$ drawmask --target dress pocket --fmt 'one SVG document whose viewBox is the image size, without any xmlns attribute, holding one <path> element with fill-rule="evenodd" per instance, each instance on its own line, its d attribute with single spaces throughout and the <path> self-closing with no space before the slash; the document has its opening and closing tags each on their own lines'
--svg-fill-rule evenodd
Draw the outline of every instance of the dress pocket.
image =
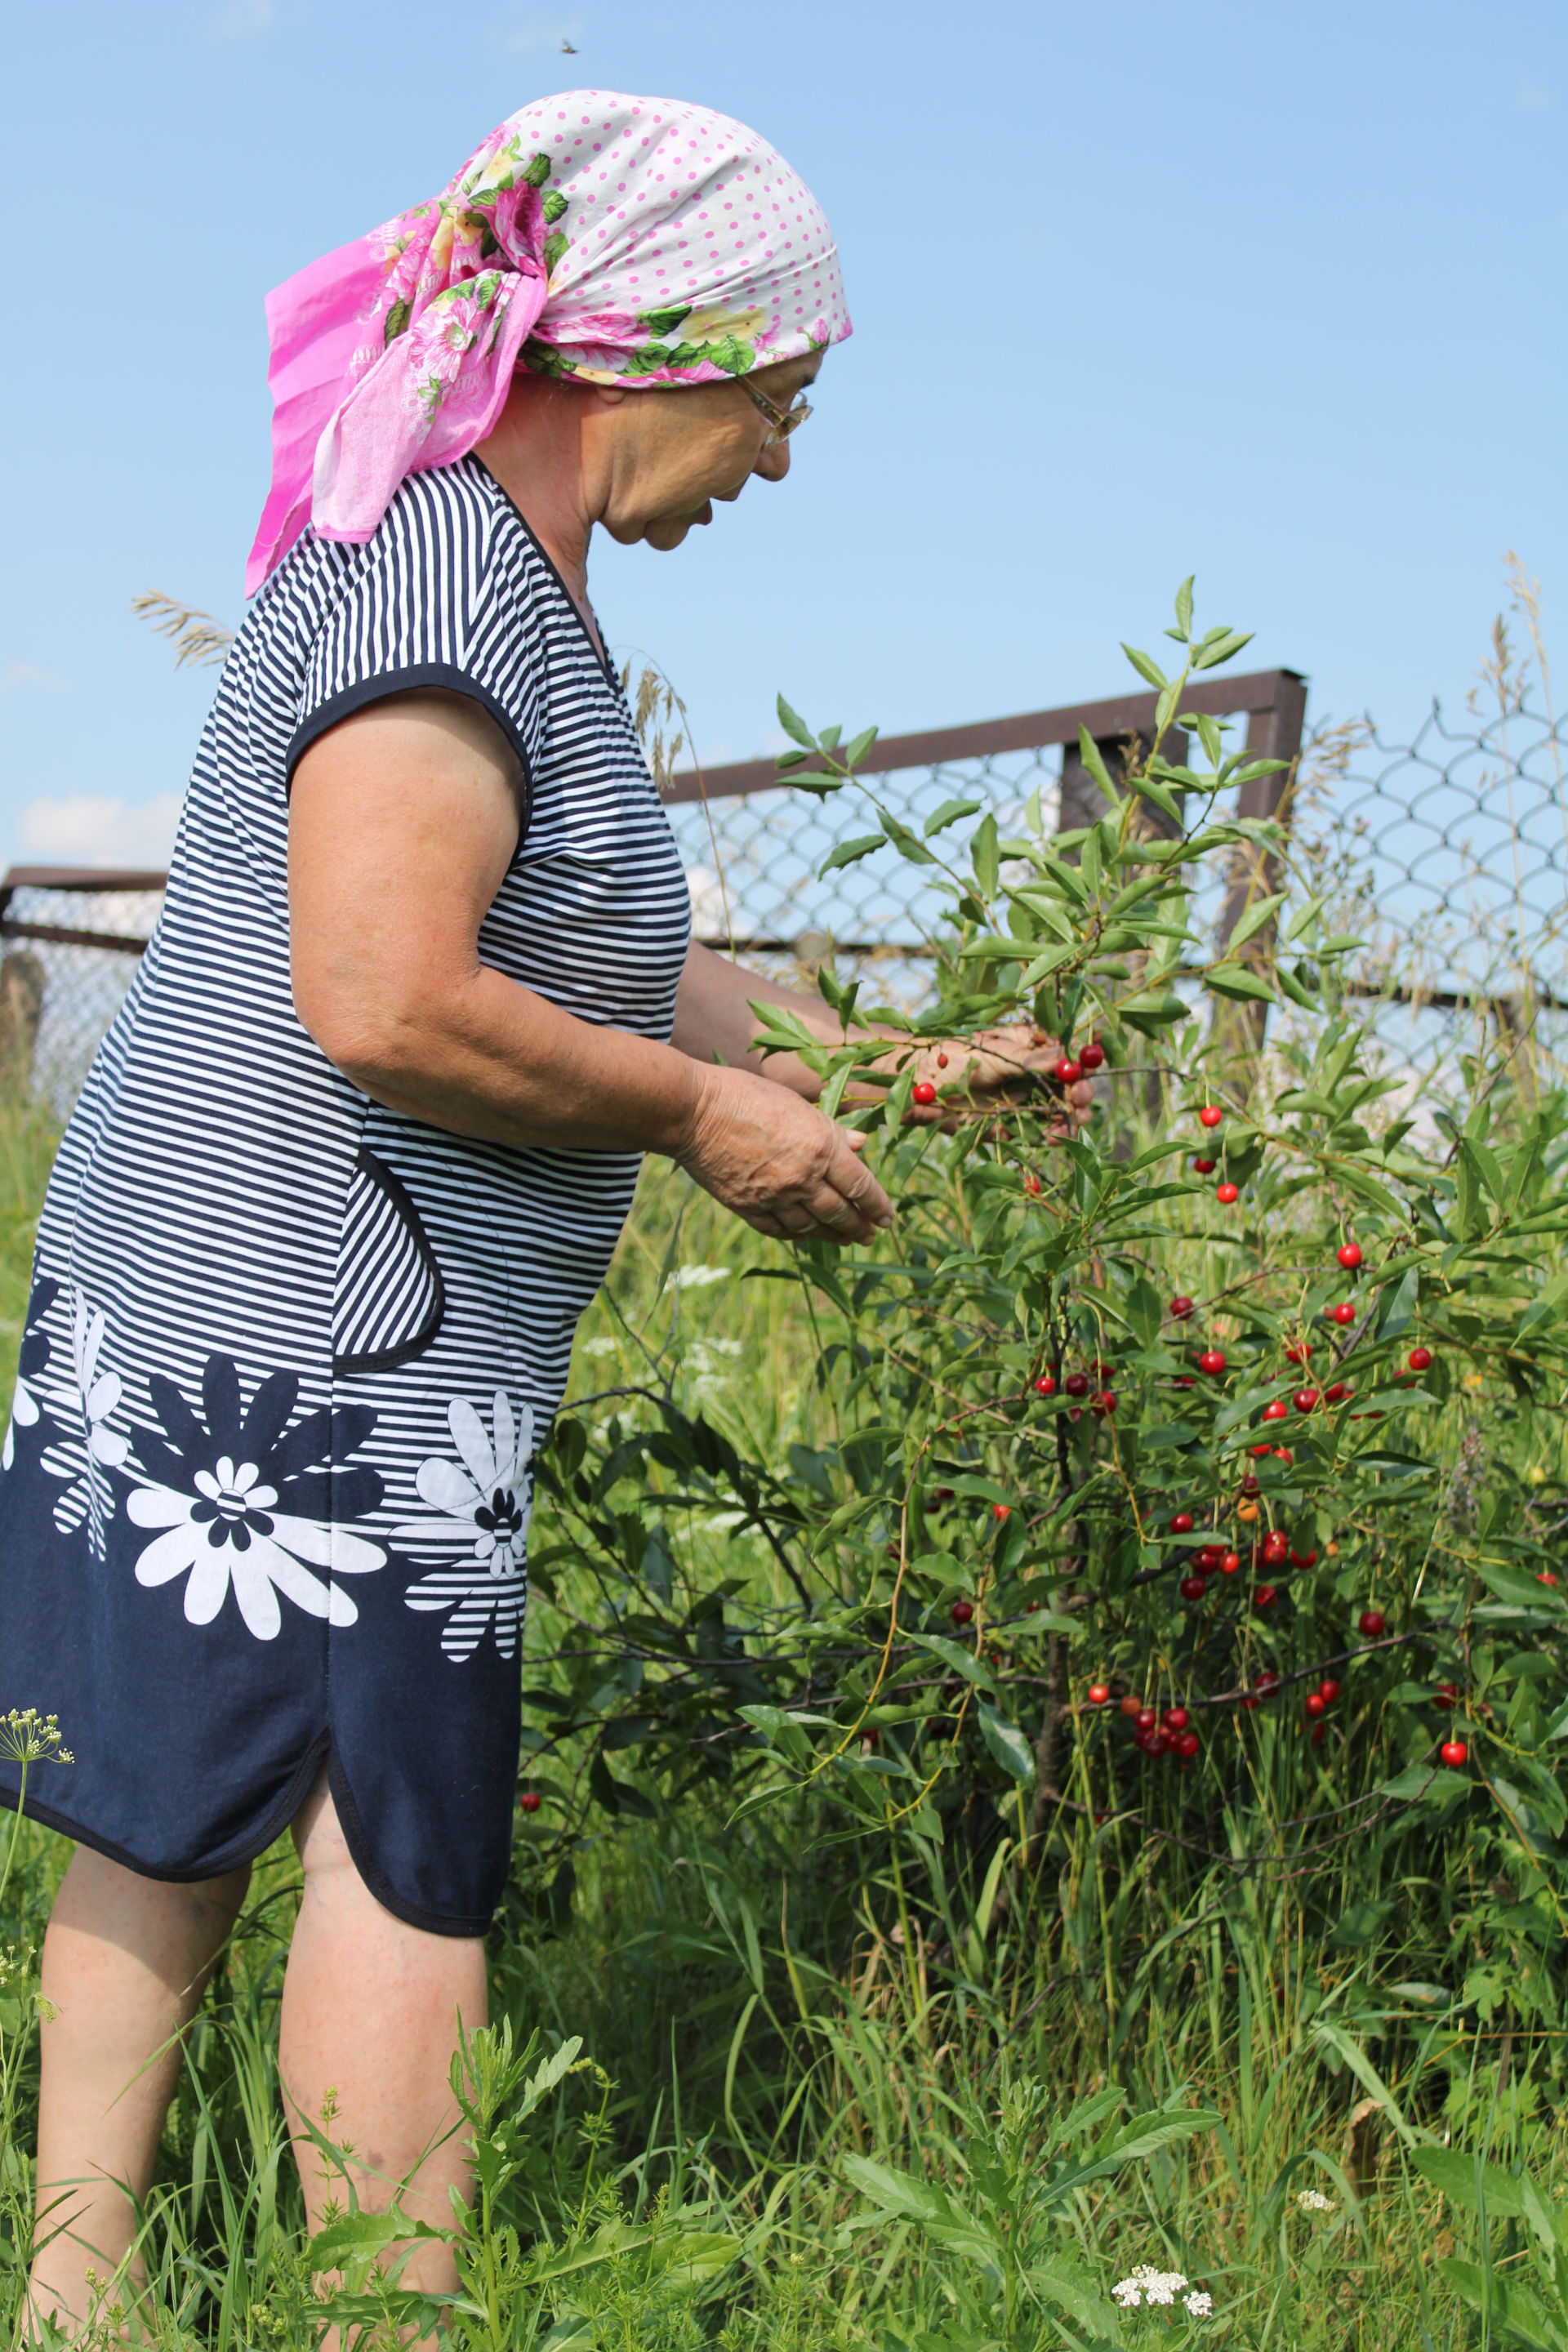
<svg viewBox="0 0 1568 2352">
<path fill-rule="evenodd" d="M 339 1376 L 384 1371 L 406 1362 L 432 1342 L 440 1328 L 447 1301 L 440 1269 L 411 1195 L 398 1176 L 373 1152 L 362 1147 L 357 1156 L 345 1207 L 339 1249 L 333 1318 L 333 1372 Z"/>
</svg>

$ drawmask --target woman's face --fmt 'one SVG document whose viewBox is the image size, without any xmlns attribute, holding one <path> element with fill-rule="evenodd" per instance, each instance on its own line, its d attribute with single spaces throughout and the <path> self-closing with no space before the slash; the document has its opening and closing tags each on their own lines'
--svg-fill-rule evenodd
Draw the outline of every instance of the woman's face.
<svg viewBox="0 0 1568 2352">
<path fill-rule="evenodd" d="M 583 423 L 584 468 L 595 482 L 596 518 L 619 544 L 646 543 L 663 551 L 679 545 L 690 529 L 712 520 L 712 501 L 733 502 L 753 473 L 769 481 L 781 480 L 790 468 L 789 442 L 767 447 L 771 425 L 736 380 L 638 391 L 602 390 Z M 817 374 L 822 354 L 813 353 L 754 371 L 746 380 L 777 407 L 784 410 Z"/>
</svg>

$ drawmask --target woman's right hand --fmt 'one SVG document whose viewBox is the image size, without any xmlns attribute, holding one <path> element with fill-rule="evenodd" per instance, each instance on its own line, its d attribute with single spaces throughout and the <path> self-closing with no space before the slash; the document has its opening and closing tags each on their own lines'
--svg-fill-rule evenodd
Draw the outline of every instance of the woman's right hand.
<svg viewBox="0 0 1568 2352">
<path fill-rule="evenodd" d="M 670 1154 L 706 1191 L 759 1232 L 775 1238 L 821 1240 L 841 1244 L 868 1241 L 894 1220 L 893 1203 L 858 1157 L 867 1139 L 859 1132 L 839 1127 L 788 1087 L 736 1067 L 712 1066 L 702 1069 L 686 1139 Z"/>
</svg>

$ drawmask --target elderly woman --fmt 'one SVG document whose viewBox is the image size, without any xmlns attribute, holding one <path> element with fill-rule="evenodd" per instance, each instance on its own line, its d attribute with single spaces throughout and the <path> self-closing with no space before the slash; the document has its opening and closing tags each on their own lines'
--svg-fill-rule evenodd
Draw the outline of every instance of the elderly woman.
<svg viewBox="0 0 1568 2352">
<path fill-rule="evenodd" d="M 59 1715 L 77 1761 L 26 1807 L 78 1842 L 47 1936 L 35 2309 L 80 2321 L 90 2283 L 126 2263 L 188 2022 L 263 1849 L 291 1827 L 305 1876 L 283 1997 L 281 2070 L 313 2221 L 335 2190 L 308 2137 L 329 2094 L 360 2197 L 446 2225 L 465 2172 L 447 2084 L 456 2026 L 486 2019 L 483 1937 L 509 1867 L 531 1465 L 563 1389 L 575 1325 L 604 1274 L 649 1150 L 766 1235 L 868 1242 L 891 1207 L 800 1063 L 757 1060 L 747 997 L 788 995 L 690 943 L 687 881 L 585 591 L 592 530 L 669 551 L 755 477 L 780 482 L 826 348 L 848 333 L 833 240 L 809 191 L 754 132 L 694 106 L 579 91 L 526 107 L 486 141 L 439 196 L 304 271 L 271 300 L 277 466 L 248 583 L 260 591 L 228 659 L 195 766 L 159 927 L 66 1133 L 42 1224 L 0 1507 L 6 1686 Z M 952 1047 L 943 1077 L 984 1095 L 1039 1057 L 1014 1036 L 982 1056 Z M 423 2242 L 406 2275 L 437 2288 L 453 2278 L 446 2245 Z M 791 998 L 827 1036 L 822 1006 Z"/>
</svg>

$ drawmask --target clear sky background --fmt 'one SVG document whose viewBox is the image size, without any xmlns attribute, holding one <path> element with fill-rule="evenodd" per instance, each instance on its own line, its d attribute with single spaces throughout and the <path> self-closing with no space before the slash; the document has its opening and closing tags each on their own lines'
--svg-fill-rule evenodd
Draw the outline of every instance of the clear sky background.
<svg viewBox="0 0 1568 2352">
<path fill-rule="evenodd" d="M 1468 686 L 1501 595 L 1501 558 L 1511 546 L 1545 579 L 1548 629 L 1568 602 L 1563 288 L 1568 255 L 1568 8 L 1562 0 L 464 0 L 460 7 L 371 0 L 85 0 L 14 14 L 5 41 L 5 568 L 0 609 L 0 856 L 105 864 L 162 857 L 213 680 L 172 671 L 166 647 L 125 609 L 149 585 L 232 619 L 269 463 L 263 294 L 305 262 L 435 191 L 501 116 L 550 90 L 589 86 L 701 100 L 761 129 L 812 184 L 840 240 L 856 335 L 831 354 L 788 482 L 759 485 L 673 556 L 600 546 L 591 587 L 612 643 L 657 656 L 684 692 L 710 760 L 771 749 L 778 688 L 812 717 L 905 730 L 1114 692 L 1129 680 L 1116 641 L 1153 639 L 1182 574 L 1197 572 L 1200 616 L 1257 629 L 1246 663 L 1306 669 L 1317 716 L 1372 709 L 1395 732 Z"/>
</svg>

